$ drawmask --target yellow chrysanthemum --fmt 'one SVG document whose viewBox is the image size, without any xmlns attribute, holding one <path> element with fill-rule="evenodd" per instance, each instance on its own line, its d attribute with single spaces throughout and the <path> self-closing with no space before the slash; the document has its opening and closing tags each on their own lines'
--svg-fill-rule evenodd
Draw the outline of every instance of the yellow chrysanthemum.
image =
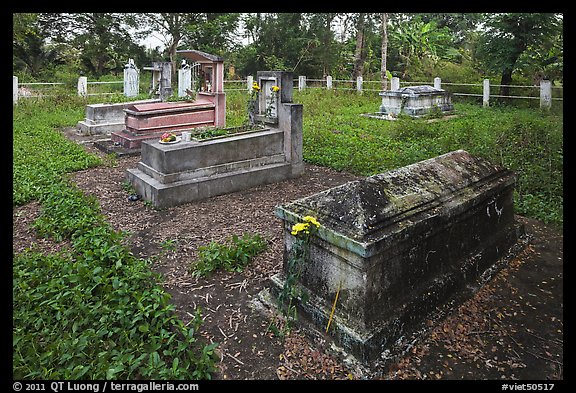
<svg viewBox="0 0 576 393">
<path fill-rule="evenodd" d="M 316 228 L 319 228 L 320 226 L 320 224 L 314 217 L 310 216 L 306 216 L 302 219 L 306 222 L 316 226 Z"/>
<path fill-rule="evenodd" d="M 271 87 L 271 90 L 274 92 L 278 92 L 280 89 L 280 87 L 275 85 Z"/>
<path fill-rule="evenodd" d="M 309 223 L 298 223 L 293 225 L 291 233 L 292 235 L 296 235 L 301 232 L 304 231 L 305 233 L 309 233 Z"/>
<path fill-rule="evenodd" d="M 257 82 L 253 82 L 252 87 L 252 89 L 256 91 L 260 91 L 260 87 Z"/>
</svg>

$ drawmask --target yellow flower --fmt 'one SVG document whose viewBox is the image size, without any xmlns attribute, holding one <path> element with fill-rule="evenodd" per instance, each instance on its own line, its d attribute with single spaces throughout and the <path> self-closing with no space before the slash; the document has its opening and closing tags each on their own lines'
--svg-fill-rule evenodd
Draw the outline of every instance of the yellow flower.
<svg viewBox="0 0 576 393">
<path fill-rule="evenodd" d="M 320 224 L 314 217 L 310 216 L 306 216 L 302 219 L 306 222 L 316 226 L 316 228 L 319 228 L 320 226 Z"/>
<path fill-rule="evenodd" d="M 260 87 L 257 82 L 253 82 L 252 87 L 252 89 L 256 91 L 260 91 Z"/>
<path fill-rule="evenodd" d="M 271 91 L 274 92 L 278 92 L 280 89 L 281 88 L 275 85 L 271 87 Z"/>
<path fill-rule="evenodd" d="M 301 232 L 304 231 L 305 233 L 309 233 L 309 223 L 298 223 L 293 225 L 291 233 L 292 235 L 296 235 Z"/>
</svg>

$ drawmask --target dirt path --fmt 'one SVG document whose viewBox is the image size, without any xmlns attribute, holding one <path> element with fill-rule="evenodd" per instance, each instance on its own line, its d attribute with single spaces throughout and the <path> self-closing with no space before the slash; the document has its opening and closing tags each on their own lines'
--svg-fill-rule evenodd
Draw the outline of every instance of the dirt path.
<svg viewBox="0 0 576 393">
<path fill-rule="evenodd" d="M 268 285 L 268 278 L 281 270 L 282 256 L 281 221 L 274 216 L 274 206 L 315 193 L 357 178 L 353 175 L 309 165 L 301 178 L 162 210 L 153 209 L 142 201 L 131 202 L 124 178 L 125 169 L 136 167 L 139 157 L 124 157 L 111 161 L 108 165 L 74 173 L 71 177 L 85 192 L 95 194 L 100 200 L 102 211 L 116 229 L 128 231 L 133 252 L 140 257 L 156 256 L 154 269 L 165 276 L 164 284 L 185 323 L 191 319 L 197 307 L 201 308 L 204 321 L 200 333 L 206 341 L 219 342 L 218 353 L 221 359 L 214 379 L 355 379 L 365 377 L 345 364 L 329 347 L 329 342 L 323 339 L 311 341 L 295 330 L 283 341 L 266 331 L 272 317 L 265 309 L 255 307 L 257 295 Z M 534 220 L 519 217 L 534 238 L 527 248 L 471 299 L 450 315 L 400 361 L 380 373 L 382 379 L 563 379 L 563 233 Z M 269 248 L 256 257 L 243 273 L 218 272 L 207 278 L 192 278 L 188 269 L 196 257 L 198 247 L 213 241 L 223 242 L 228 236 L 257 232 L 268 240 Z M 36 238 L 29 226 L 37 214 L 37 203 L 13 209 L 14 248 L 16 252 L 36 242 L 50 248 L 45 240 Z M 92 152 L 100 153 L 86 145 Z"/>
</svg>

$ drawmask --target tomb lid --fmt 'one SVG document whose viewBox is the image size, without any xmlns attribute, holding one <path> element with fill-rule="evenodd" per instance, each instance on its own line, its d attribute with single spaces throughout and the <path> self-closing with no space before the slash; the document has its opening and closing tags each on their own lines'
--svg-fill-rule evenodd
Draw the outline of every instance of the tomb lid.
<svg viewBox="0 0 576 393">
<path fill-rule="evenodd" d="M 127 108 L 128 109 L 135 112 L 144 112 L 161 110 L 184 109 L 191 107 L 197 106 L 197 104 L 189 102 L 157 102 L 153 103 L 148 103 L 136 104 L 132 105 Z"/>
<path fill-rule="evenodd" d="M 419 95 L 442 94 L 447 92 L 443 89 L 439 89 L 432 86 L 426 85 L 421 85 L 417 86 L 412 86 L 400 88 L 400 89 L 381 92 L 378 94 L 383 95 L 406 95 L 415 96 Z"/>
<path fill-rule="evenodd" d="M 398 230 L 398 226 L 403 226 L 435 215 L 447 206 L 455 206 L 480 195 L 480 190 L 488 188 L 485 183 L 505 185 L 513 184 L 515 180 L 512 172 L 498 167 L 482 159 L 472 156 L 464 150 L 458 150 L 424 161 L 341 185 L 305 198 L 278 207 L 277 215 L 283 219 L 296 220 L 307 215 L 315 216 L 322 225 L 334 232 L 360 243 L 369 243 L 380 239 L 392 230 Z"/>
<path fill-rule="evenodd" d="M 179 50 L 176 52 L 181 54 L 185 57 L 195 62 L 205 63 L 210 62 L 223 62 L 224 60 L 222 57 L 204 52 L 197 50 Z"/>
</svg>

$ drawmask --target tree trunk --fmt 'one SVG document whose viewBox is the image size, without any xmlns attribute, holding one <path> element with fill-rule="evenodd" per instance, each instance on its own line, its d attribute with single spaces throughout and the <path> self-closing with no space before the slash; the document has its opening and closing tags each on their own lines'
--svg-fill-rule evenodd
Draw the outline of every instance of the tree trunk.
<svg viewBox="0 0 576 393">
<path fill-rule="evenodd" d="M 499 94 L 502 96 L 509 96 L 510 94 L 510 86 L 512 82 L 512 68 L 507 68 L 503 70 L 501 77 L 501 83 Z M 511 100 L 508 98 L 501 97 L 500 100 L 502 102 L 508 102 Z"/>
<path fill-rule="evenodd" d="M 363 75 L 363 70 L 366 54 L 364 48 L 364 13 L 360 13 L 358 17 L 357 26 L 356 42 L 354 67 L 352 74 L 353 81 L 355 81 L 357 77 Z"/>
<path fill-rule="evenodd" d="M 388 90 L 387 69 L 387 47 L 388 43 L 387 26 L 387 14 L 382 12 L 381 17 L 381 34 L 382 38 L 381 51 L 381 72 L 380 70 L 381 78 L 381 87 L 383 91 Z"/>
</svg>

